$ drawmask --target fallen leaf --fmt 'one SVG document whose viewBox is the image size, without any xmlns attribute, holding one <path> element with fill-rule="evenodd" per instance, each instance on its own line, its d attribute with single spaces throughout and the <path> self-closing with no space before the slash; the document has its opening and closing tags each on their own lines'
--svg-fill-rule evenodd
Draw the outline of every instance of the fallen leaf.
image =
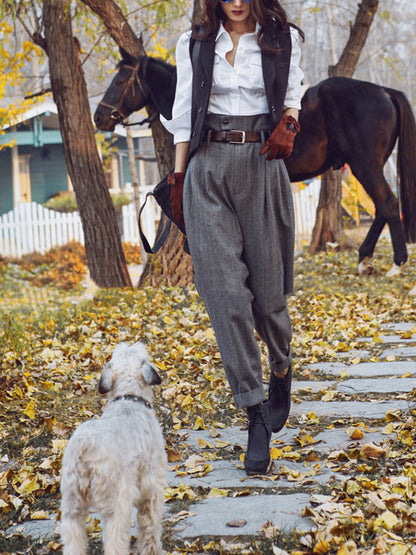
<svg viewBox="0 0 416 555">
<path fill-rule="evenodd" d="M 368 458 L 376 459 L 386 454 L 386 450 L 383 448 L 378 446 L 372 442 L 370 443 L 362 445 L 362 449 L 365 454 Z"/>
</svg>

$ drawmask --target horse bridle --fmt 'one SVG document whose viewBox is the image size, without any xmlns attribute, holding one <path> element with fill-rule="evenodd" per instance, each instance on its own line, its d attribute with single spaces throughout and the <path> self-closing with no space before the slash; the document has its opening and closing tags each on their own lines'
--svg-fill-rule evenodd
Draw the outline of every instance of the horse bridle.
<svg viewBox="0 0 416 555">
<path fill-rule="evenodd" d="M 115 119 L 117 123 L 125 125 L 133 125 L 131 124 L 124 124 L 123 121 L 130 114 L 124 114 L 122 111 L 122 107 L 125 99 L 131 88 L 132 90 L 133 97 L 135 92 L 134 88 L 136 83 L 137 83 L 142 94 L 147 103 L 146 95 L 140 80 L 139 73 L 140 68 L 145 57 L 142 57 L 139 61 L 136 66 L 132 66 L 125 64 L 122 65 L 123 68 L 129 69 L 132 71 L 132 75 L 128 80 L 124 90 L 121 95 L 118 107 L 109 104 L 102 101 L 97 104 L 111 109 L 112 111 L 110 115 L 111 119 Z"/>
</svg>

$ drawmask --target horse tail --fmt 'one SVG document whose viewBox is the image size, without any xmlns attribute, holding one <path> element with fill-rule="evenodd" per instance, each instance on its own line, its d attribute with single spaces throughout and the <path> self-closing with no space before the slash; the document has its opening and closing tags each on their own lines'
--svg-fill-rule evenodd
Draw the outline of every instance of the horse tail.
<svg viewBox="0 0 416 555">
<path fill-rule="evenodd" d="M 399 127 L 398 134 L 397 175 L 398 183 L 401 199 L 401 209 L 403 217 L 403 223 L 407 242 L 416 243 L 416 121 L 410 104 L 405 95 L 400 91 L 386 88 L 398 112 L 398 123 Z"/>
</svg>

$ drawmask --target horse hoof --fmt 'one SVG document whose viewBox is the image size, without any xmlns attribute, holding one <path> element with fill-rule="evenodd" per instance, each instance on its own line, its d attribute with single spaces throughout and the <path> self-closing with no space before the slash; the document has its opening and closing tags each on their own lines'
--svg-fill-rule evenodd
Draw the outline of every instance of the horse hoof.
<svg viewBox="0 0 416 555">
<path fill-rule="evenodd" d="M 358 270 L 358 274 L 361 275 L 369 275 L 373 274 L 374 270 L 374 265 L 373 267 L 372 259 L 369 257 L 365 257 L 360 263 L 359 261 Z"/>
<path fill-rule="evenodd" d="M 402 265 L 393 264 L 392 268 L 386 273 L 386 277 L 392 277 L 400 275 L 405 267 L 409 264 L 408 263 L 407 261 L 401 264 Z"/>
</svg>

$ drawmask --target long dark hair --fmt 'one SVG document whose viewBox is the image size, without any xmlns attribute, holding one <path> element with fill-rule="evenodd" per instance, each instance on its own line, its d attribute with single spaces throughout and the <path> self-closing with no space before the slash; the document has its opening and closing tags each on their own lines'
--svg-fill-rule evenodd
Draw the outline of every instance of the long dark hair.
<svg viewBox="0 0 416 555">
<path fill-rule="evenodd" d="M 296 28 L 304 41 L 304 34 L 302 30 L 293 23 L 289 22 L 286 12 L 278 0 L 250 0 L 251 14 L 254 19 L 260 26 L 260 30 L 258 39 L 260 47 L 265 50 L 279 51 L 279 44 L 276 42 L 275 48 L 266 47 L 263 40 L 264 29 L 273 23 L 282 31 L 289 32 L 290 27 Z M 205 0 L 205 8 L 200 16 L 196 16 L 192 22 L 193 35 L 195 39 L 204 40 L 216 35 L 221 21 L 227 20 L 219 0 Z M 201 34 L 201 27 L 203 31 Z"/>
</svg>

